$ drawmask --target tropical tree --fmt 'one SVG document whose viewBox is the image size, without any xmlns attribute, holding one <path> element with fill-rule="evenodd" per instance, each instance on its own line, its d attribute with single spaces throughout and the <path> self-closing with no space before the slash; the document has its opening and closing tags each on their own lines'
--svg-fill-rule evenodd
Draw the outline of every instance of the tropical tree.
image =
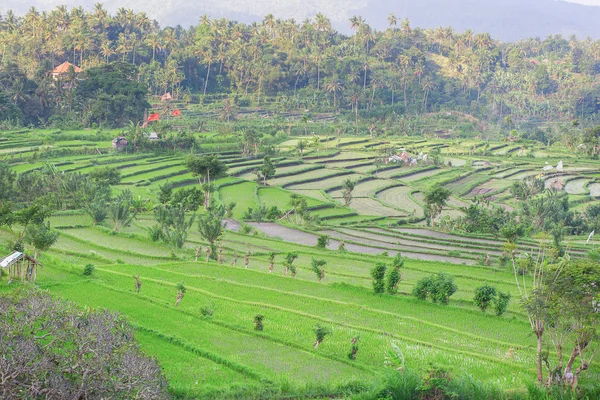
<svg viewBox="0 0 600 400">
<path fill-rule="evenodd" d="M 315 337 L 315 341 L 313 345 L 315 349 L 317 349 L 327 335 L 331 334 L 331 330 L 330 329 L 319 324 L 317 324 L 314 329 Z"/>
<path fill-rule="evenodd" d="M 269 156 L 265 156 L 263 160 L 263 164 L 259 170 L 257 170 L 257 177 L 262 180 L 262 183 L 265 187 L 267 184 L 267 180 L 273 177 L 276 172 L 276 168 Z"/>
<path fill-rule="evenodd" d="M 386 286 L 385 288 L 388 294 L 396 294 L 398 289 L 399 282 L 401 281 L 401 269 L 404 265 L 404 256 L 403 258 L 399 252 L 393 259 L 392 266 L 389 270 L 386 280 Z"/>
<path fill-rule="evenodd" d="M 126 189 L 119 194 L 110 204 L 108 211 L 110 220 L 113 222 L 114 226 L 113 232 L 117 232 L 122 227 L 129 227 L 136 215 L 132 207 L 133 197 L 130 190 Z"/>
<path fill-rule="evenodd" d="M 181 248 L 187 239 L 188 231 L 194 222 L 196 216 L 194 214 L 188 218 L 186 215 L 186 210 L 183 204 L 179 203 L 178 205 L 169 206 L 159 205 L 154 208 L 154 213 L 160 232 L 160 236 L 163 240 L 171 245 L 172 251 Z"/>
<path fill-rule="evenodd" d="M 210 203 L 210 194 L 213 190 L 211 183 L 211 179 L 216 179 L 224 175 L 227 171 L 227 167 L 224 163 L 220 161 L 216 155 L 209 156 L 191 156 L 186 159 L 185 164 L 186 168 L 190 170 L 194 176 L 198 177 L 198 181 L 204 192 L 204 208 L 208 210 Z"/>
<path fill-rule="evenodd" d="M 210 253 L 212 258 L 216 260 L 217 248 L 216 244 L 222 235 L 224 227 L 223 218 L 225 214 L 225 210 L 223 206 L 219 206 L 211 205 L 207 210 L 206 214 L 198 216 L 198 229 L 200 234 L 209 244 L 211 252 Z"/>
<path fill-rule="evenodd" d="M 438 183 L 437 183 L 425 192 L 425 213 L 428 217 L 431 226 L 435 226 L 435 220 L 441 213 L 443 208 L 447 203 L 452 193 L 450 190 L 443 187 Z"/>
<path fill-rule="evenodd" d="M 371 275 L 373 279 L 373 289 L 375 294 L 379 294 L 384 293 L 385 289 L 385 276 L 387 267 L 385 263 L 377 263 L 371 271 Z"/>
<path fill-rule="evenodd" d="M 49 220 L 45 223 L 38 223 L 30 225 L 27 227 L 24 239 L 25 241 L 33 246 L 35 250 L 34 259 L 42 252 L 47 250 L 55 244 L 59 236 L 59 232 L 53 229 L 51 229 Z"/>
<path fill-rule="evenodd" d="M 316 275 L 320 282 L 324 279 L 325 275 L 324 267 L 327 265 L 327 261 L 323 259 L 318 259 L 312 258 L 311 263 L 311 268 Z"/>
<path fill-rule="evenodd" d="M 349 178 L 344 181 L 344 182 L 342 186 L 342 192 L 344 200 L 344 205 L 347 206 L 351 203 L 352 197 L 352 193 L 355 187 L 355 182 Z"/>
</svg>

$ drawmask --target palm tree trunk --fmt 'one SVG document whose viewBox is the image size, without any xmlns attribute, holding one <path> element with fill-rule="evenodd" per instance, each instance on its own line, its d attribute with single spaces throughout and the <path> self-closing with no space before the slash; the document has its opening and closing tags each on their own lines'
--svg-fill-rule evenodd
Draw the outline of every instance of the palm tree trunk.
<svg viewBox="0 0 600 400">
<path fill-rule="evenodd" d="M 206 92 L 209 78 L 210 74 L 211 61 L 210 63 L 209 61 L 207 69 L 207 74 L 204 87 L 203 95 L 206 95 Z"/>
</svg>

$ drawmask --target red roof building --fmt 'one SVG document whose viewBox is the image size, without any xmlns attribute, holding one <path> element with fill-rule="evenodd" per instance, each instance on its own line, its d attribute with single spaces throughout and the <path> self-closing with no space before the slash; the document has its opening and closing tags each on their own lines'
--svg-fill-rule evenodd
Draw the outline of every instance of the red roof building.
<svg viewBox="0 0 600 400">
<path fill-rule="evenodd" d="M 58 80 L 66 77 L 69 71 L 70 67 L 73 67 L 74 73 L 78 74 L 84 71 L 79 67 L 68 62 L 65 62 L 53 69 L 51 73 L 54 80 Z"/>
</svg>

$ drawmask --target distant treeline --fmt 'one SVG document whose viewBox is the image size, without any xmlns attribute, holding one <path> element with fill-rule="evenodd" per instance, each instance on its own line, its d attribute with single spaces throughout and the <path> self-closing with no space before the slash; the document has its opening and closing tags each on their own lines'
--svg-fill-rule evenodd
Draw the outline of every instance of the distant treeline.
<svg viewBox="0 0 600 400">
<path fill-rule="evenodd" d="M 21 18 L 9 12 L 0 19 L 0 120 L 18 121 L 23 124 L 42 124 L 71 115 L 72 119 L 86 107 L 73 96 L 76 84 L 56 84 L 49 72 L 66 60 L 86 70 L 116 61 L 137 65 L 136 79 L 155 95 L 171 92 L 175 98 L 196 102 L 215 94 L 227 106 L 262 105 L 266 98 L 276 101 L 282 109 L 309 109 L 313 111 L 341 111 L 350 116 L 383 118 L 392 115 L 412 115 L 443 110 L 458 110 L 500 124 L 510 130 L 524 121 L 595 119 L 599 108 L 600 80 L 600 42 L 555 36 L 525 40 L 515 43 L 501 43 L 485 33 L 455 32 L 450 28 L 424 29 L 412 27 L 409 21 L 390 15 L 388 30 L 375 32 L 360 16 L 348 21 L 355 34 L 346 36 L 333 30 L 330 20 L 321 14 L 300 23 L 267 15 L 261 23 L 246 24 L 203 16 L 198 25 L 186 30 L 179 26 L 163 28 L 144 14 L 121 8 L 112 16 L 99 3 L 92 12 L 61 6 L 49 12 L 39 12 L 33 7 Z"/>
</svg>

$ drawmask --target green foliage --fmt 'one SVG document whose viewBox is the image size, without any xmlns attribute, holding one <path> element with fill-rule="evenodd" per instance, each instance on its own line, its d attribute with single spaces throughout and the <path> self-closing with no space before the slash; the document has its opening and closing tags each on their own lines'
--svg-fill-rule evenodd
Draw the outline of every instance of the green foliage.
<svg viewBox="0 0 600 400">
<path fill-rule="evenodd" d="M 25 241 L 33 246 L 35 250 L 34 258 L 37 258 L 38 254 L 47 250 L 55 244 L 59 236 L 59 232 L 53 229 L 51 229 L 49 220 L 45 223 L 35 223 L 27 226 L 24 239 Z"/>
<path fill-rule="evenodd" d="M 253 320 L 255 328 L 255 330 L 259 331 L 263 331 L 264 326 L 263 325 L 264 315 L 260 314 L 256 314 Z"/>
<path fill-rule="evenodd" d="M 323 249 L 327 248 L 327 247 L 329 243 L 329 236 L 327 235 L 319 235 L 318 239 L 317 240 L 317 248 L 323 248 Z"/>
<path fill-rule="evenodd" d="M 351 342 L 352 346 L 351 345 L 351 350 L 348 354 L 348 358 L 351 360 L 355 360 L 359 349 L 358 343 L 360 339 L 360 336 L 356 336 L 352 338 Z"/>
<path fill-rule="evenodd" d="M 277 220 L 281 217 L 282 213 L 277 206 L 273 206 L 268 209 L 264 204 L 260 204 L 254 208 L 251 207 L 246 210 L 242 216 L 242 220 L 249 221 L 262 222 L 266 220 L 271 221 Z"/>
<path fill-rule="evenodd" d="M 494 310 L 496 315 L 499 316 L 503 315 L 507 309 L 510 302 L 511 297 L 510 293 L 502 292 L 498 292 L 498 296 L 497 297 L 494 301 Z"/>
<path fill-rule="evenodd" d="M 290 196 L 290 205 L 294 214 L 295 223 L 298 224 L 302 221 L 306 221 L 306 220 L 310 219 L 310 215 L 308 211 L 308 204 L 306 198 L 303 197 L 293 192 Z"/>
<path fill-rule="evenodd" d="M 195 221 L 195 214 L 188 218 L 186 216 L 185 204 L 179 203 L 179 206 L 167 206 L 159 205 L 154 208 L 154 214 L 160 230 L 160 234 L 156 232 L 156 228 L 151 229 L 150 234 L 152 239 L 161 238 L 171 245 L 172 250 L 182 248 L 187 238 L 189 229 Z"/>
<path fill-rule="evenodd" d="M 404 258 L 399 252 L 394 258 L 392 263 L 392 267 L 390 268 L 386 278 L 385 288 L 388 294 L 396 294 L 399 283 L 401 280 L 401 269 L 404 265 Z"/>
<path fill-rule="evenodd" d="M 415 297 L 421 300 L 426 300 L 430 292 L 433 285 L 433 277 L 426 277 L 421 279 L 417 282 L 413 288 L 412 293 Z"/>
<path fill-rule="evenodd" d="M 126 189 L 121 192 L 111 203 L 108 210 L 110 220 L 114 223 L 114 232 L 118 231 L 120 227 L 128 227 L 136 216 L 135 212 L 132 207 L 133 203 L 133 198 L 130 190 Z"/>
<path fill-rule="evenodd" d="M 217 255 L 216 243 L 222 236 L 224 227 L 223 224 L 223 218 L 225 214 L 225 210 L 223 206 L 217 206 L 211 205 L 205 214 L 198 217 L 198 231 L 203 238 L 209 242 L 211 249 L 211 257 L 216 260 L 216 253 Z"/>
<path fill-rule="evenodd" d="M 425 198 L 424 198 L 426 206 L 425 211 L 426 216 L 428 216 L 430 224 L 433 226 L 437 217 L 441 213 L 443 208 L 447 203 L 452 193 L 450 190 L 443 187 L 438 183 L 437 183 L 425 192 Z"/>
<path fill-rule="evenodd" d="M 288 252 L 285 257 L 283 264 L 286 269 L 286 271 L 289 270 L 292 272 L 292 276 L 294 276 L 296 271 L 296 269 L 294 265 L 293 264 L 295 260 L 296 260 L 298 256 L 298 252 Z"/>
<path fill-rule="evenodd" d="M 118 185 L 121 181 L 121 176 L 120 171 L 113 167 L 102 167 L 100 168 L 96 168 L 91 171 L 89 175 L 94 181 L 101 185 Z"/>
<path fill-rule="evenodd" d="M 84 211 L 92 218 L 94 225 L 98 224 L 104 221 L 108 217 L 109 211 L 108 196 L 103 193 L 96 193 L 91 200 L 84 207 Z"/>
<path fill-rule="evenodd" d="M 496 299 L 497 292 L 495 287 L 489 285 L 485 285 L 476 288 L 475 290 L 474 301 L 475 305 L 485 312 L 490 303 L 494 302 Z"/>
<path fill-rule="evenodd" d="M 424 300 L 430 297 L 434 303 L 439 302 L 443 304 L 448 304 L 450 298 L 457 290 L 457 286 L 455 285 L 453 276 L 445 273 L 438 273 L 438 274 L 423 278 L 419 280 L 413 289 L 412 294 L 419 299 Z"/>
<path fill-rule="evenodd" d="M 330 329 L 326 327 L 319 324 L 317 324 L 313 330 L 315 334 L 315 339 L 314 347 L 317 348 L 322 343 L 326 336 L 332 333 Z"/>
<path fill-rule="evenodd" d="M 375 294 L 379 294 L 384 293 L 385 289 L 385 275 L 387 267 L 385 263 L 377 263 L 371 271 L 371 276 L 373 279 L 373 289 Z"/>
<path fill-rule="evenodd" d="M 85 276 L 92 276 L 95 270 L 95 268 L 93 264 L 88 264 L 84 267 L 83 274 Z"/>
<path fill-rule="evenodd" d="M 276 168 L 269 156 L 265 156 L 263 160 L 263 164 L 257 172 L 257 177 L 260 182 L 262 179 L 262 184 L 267 186 L 267 181 L 274 176 L 276 172 Z"/>
<path fill-rule="evenodd" d="M 85 79 L 80 80 L 75 89 L 76 104 L 81 111 L 86 125 L 96 124 L 100 126 L 104 125 L 113 126 L 123 126 L 131 120 L 138 121 L 142 119 L 144 112 L 150 105 L 147 100 L 148 90 L 147 85 L 137 79 L 138 70 L 137 66 L 126 63 L 117 62 L 90 68 L 85 71 Z"/>
<path fill-rule="evenodd" d="M 312 270 L 316 275 L 320 282 L 324 279 L 325 273 L 324 268 L 327 264 L 327 261 L 324 259 L 318 259 L 312 258 L 311 263 L 311 268 Z"/>
<path fill-rule="evenodd" d="M 509 189 L 512 195 L 522 201 L 526 201 L 532 198 L 536 195 L 544 190 L 544 180 L 533 176 L 529 176 L 522 180 L 516 180 Z"/>
<path fill-rule="evenodd" d="M 233 212 L 236 206 L 236 204 L 235 202 L 231 202 L 225 205 L 226 215 L 227 218 L 232 218 L 233 216 Z"/>
<path fill-rule="evenodd" d="M 457 394 L 452 392 L 450 385 L 452 381 L 452 377 L 449 371 L 443 368 L 432 365 L 431 366 L 426 376 L 417 388 L 421 395 L 421 399 L 440 400 L 453 399 L 457 397 Z"/>
<path fill-rule="evenodd" d="M 158 187 L 159 191 L 158 195 L 158 199 L 161 204 L 165 205 L 169 202 L 170 202 L 173 192 L 173 185 L 167 180 L 166 182 Z"/>
<path fill-rule="evenodd" d="M 176 285 L 178 292 L 185 294 L 187 290 L 185 286 L 184 285 L 184 281 L 180 282 Z"/>
<path fill-rule="evenodd" d="M 210 207 L 210 194 L 213 190 L 211 179 L 213 180 L 225 175 L 228 167 L 216 155 L 202 156 L 190 155 L 185 161 L 186 168 L 191 171 L 192 175 L 197 177 L 204 193 L 204 208 L 207 209 Z"/>
<path fill-rule="evenodd" d="M 212 317 L 214 314 L 214 307 L 209 305 L 208 306 L 204 306 L 200 308 L 200 312 L 202 316 L 207 317 Z M 184 292 L 185 294 L 185 291 Z"/>
<path fill-rule="evenodd" d="M 355 187 L 355 182 L 348 178 L 344 182 L 342 186 L 342 189 L 345 206 L 349 205 L 352 199 L 352 193 Z"/>
</svg>

